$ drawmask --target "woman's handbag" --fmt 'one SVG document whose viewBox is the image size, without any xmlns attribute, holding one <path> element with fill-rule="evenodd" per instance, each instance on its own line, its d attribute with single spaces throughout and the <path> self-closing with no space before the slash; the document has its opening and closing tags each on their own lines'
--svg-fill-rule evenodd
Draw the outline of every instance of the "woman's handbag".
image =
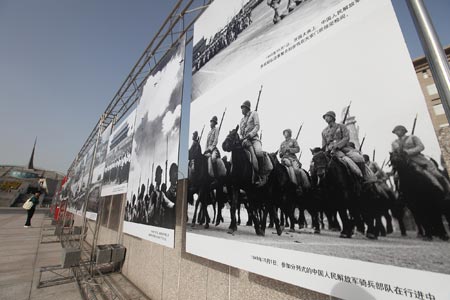
<svg viewBox="0 0 450 300">
<path fill-rule="evenodd" d="M 32 203 L 31 198 L 30 198 L 23 204 L 23 208 L 26 210 L 30 210 L 33 206 L 33 201 Z"/>
</svg>

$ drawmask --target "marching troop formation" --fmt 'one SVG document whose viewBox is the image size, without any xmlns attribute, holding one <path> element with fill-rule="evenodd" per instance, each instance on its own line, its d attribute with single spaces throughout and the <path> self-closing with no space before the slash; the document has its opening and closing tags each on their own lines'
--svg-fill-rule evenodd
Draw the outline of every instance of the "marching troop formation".
<svg viewBox="0 0 450 300">
<path fill-rule="evenodd" d="M 118 157 L 112 162 L 108 164 L 105 168 L 103 178 L 103 182 L 107 184 L 109 183 L 113 183 L 117 185 L 124 183 L 128 180 L 128 174 L 130 169 L 131 153 L 127 152 L 127 153 L 123 154 Z"/>
<path fill-rule="evenodd" d="M 349 131 L 345 123 L 349 109 L 342 123 L 336 122 L 336 114 L 331 110 L 322 116 L 327 125 L 322 132 L 322 146 L 312 149 L 313 158 L 308 172 L 303 169 L 298 157 L 300 149 L 297 139 L 292 137 L 292 129 L 283 130 L 283 140 L 277 153 L 265 153 L 262 149 L 260 134 L 260 123 L 257 109 L 252 110 L 250 101 L 245 101 L 241 106 L 242 118 L 239 125 L 230 132 L 222 144 L 222 150 L 231 153 L 231 161 L 226 157 L 219 159 L 218 138 L 224 115 L 218 128 L 218 117 L 212 117 L 206 143 L 207 150 L 202 153 L 198 132 L 194 132 L 192 145 L 189 151 L 189 203 L 194 204 L 195 194 L 197 199 L 192 225 L 198 221 L 208 227 L 211 221 L 206 207 L 213 205 L 215 215 L 212 222 L 218 225 L 223 221 L 222 210 L 227 202 L 230 207 L 230 218 L 229 233 L 235 233 L 240 222 L 239 210 L 242 204 L 247 208 L 249 224 L 254 226 L 256 234 L 263 235 L 267 225 L 276 227 L 278 235 L 282 233 L 285 223 L 294 231 L 296 223 L 301 229 L 307 224 L 304 212 L 310 213 L 313 230 L 318 233 L 327 225 L 330 230 L 339 230 L 342 238 L 351 238 L 357 230 L 372 240 L 393 232 L 392 217 L 396 218 L 402 235 L 407 235 L 403 219 L 407 207 L 414 217 L 418 234 L 428 241 L 436 236 L 444 240 L 449 239 L 444 223 L 444 217 L 450 224 L 450 186 L 448 178 L 438 167 L 435 162 L 425 157 L 422 153 L 425 148 L 419 137 L 407 134 L 408 130 L 402 125 L 396 126 L 392 132 L 397 138 L 392 142 L 389 164 L 393 170 L 387 174 L 373 161 L 351 142 Z"/>
<path fill-rule="evenodd" d="M 132 196 L 131 201 L 127 201 L 125 209 L 125 221 L 167 228 L 174 228 L 177 178 L 178 176 L 178 169 L 177 165 L 173 163 L 170 168 L 169 172 L 170 180 L 170 185 L 167 190 L 167 183 L 162 183 L 162 179 L 163 169 L 158 165 L 155 172 L 154 183 L 153 182 L 153 178 L 151 183 L 147 182 L 147 186 L 143 183 L 139 182 L 137 193 L 133 193 Z"/>
<path fill-rule="evenodd" d="M 193 61 L 194 71 L 197 71 L 201 68 L 211 59 L 235 40 L 237 39 L 238 35 L 248 27 L 252 23 L 251 14 L 251 10 L 247 9 L 241 9 L 237 15 L 221 30 L 212 37 L 207 43 L 204 39 L 195 46 L 194 53 Z"/>
<path fill-rule="evenodd" d="M 216 33 L 213 37 L 208 40 L 202 39 L 194 46 L 193 67 L 193 71 L 195 72 L 199 70 L 217 54 L 237 39 L 240 34 L 252 24 L 252 9 L 264 1 L 262 0 L 254 0 L 246 4 L 232 19 L 226 26 Z M 274 11 L 273 22 L 275 24 L 281 21 L 287 14 L 292 12 L 295 8 L 305 1 L 303 0 L 287 0 L 286 13 L 284 11 L 281 0 L 267 0 L 266 4 Z"/>
</svg>

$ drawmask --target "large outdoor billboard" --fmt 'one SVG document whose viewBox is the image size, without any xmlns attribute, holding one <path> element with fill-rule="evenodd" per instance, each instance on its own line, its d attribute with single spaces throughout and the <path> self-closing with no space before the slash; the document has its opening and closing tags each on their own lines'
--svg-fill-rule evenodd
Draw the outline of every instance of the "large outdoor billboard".
<svg viewBox="0 0 450 300">
<path fill-rule="evenodd" d="M 127 201 L 125 209 L 125 219 L 123 232 L 170 247 L 174 247 L 175 212 L 178 171 L 179 141 L 185 49 L 184 37 L 175 48 L 164 57 L 146 81 L 137 109 L 127 196 Z"/>
<path fill-rule="evenodd" d="M 123 194 L 127 192 L 127 188 L 130 165 L 131 157 L 132 145 L 134 130 L 134 126 L 136 114 L 134 109 L 119 125 L 115 126 L 113 132 L 111 133 L 107 149 L 101 194 L 102 197 L 112 195 Z"/>
<path fill-rule="evenodd" d="M 91 182 L 89 184 L 89 189 L 88 194 L 86 216 L 90 219 L 95 220 L 97 217 L 99 203 L 102 186 L 103 178 L 105 167 L 105 161 L 109 142 L 110 134 L 111 136 L 112 123 L 106 128 L 104 128 L 101 134 L 98 139 L 94 158 L 92 176 Z"/>
<path fill-rule="evenodd" d="M 215 0 L 195 23 L 194 38 L 189 164 L 188 226 L 186 237 L 186 252 L 344 299 L 448 299 L 450 276 L 450 245 L 448 241 L 449 205 L 449 183 L 442 173 L 440 148 L 391 1 L 387 0 L 244 1 L 240 0 Z"/>
</svg>

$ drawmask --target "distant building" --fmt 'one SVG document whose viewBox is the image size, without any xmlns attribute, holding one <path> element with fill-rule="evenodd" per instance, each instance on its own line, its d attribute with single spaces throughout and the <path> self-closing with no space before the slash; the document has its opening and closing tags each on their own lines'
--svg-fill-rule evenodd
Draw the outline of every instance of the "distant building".
<svg viewBox="0 0 450 300">
<path fill-rule="evenodd" d="M 422 56 L 412 61 L 421 87 L 424 95 L 429 113 L 441 148 L 442 154 L 441 164 L 445 165 L 450 172 L 450 130 L 449 123 L 446 117 L 442 103 L 440 98 L 428 63 L 426 57 Z M 450 61 L 450 46 L 444 48 L 448 61 Z"/>
<path fill-rule="evenodd" d="M 359 131 L 359 127 L 357 124 L 356 117 L 351 115 L 349 109 L 349 112 L 345 121 L 345 124 L 349 131 L 350 141 L 354 143 L 356 149 L 359 149 L 360 147 Z M 342 109 L 341 114 L 342 121 L 344 120 L 347 110 L 348 106 L 347 106 Z"/>
<path fill-rule="evenodd" d="M 36 142 L 35 142 L 30 159 L 27 166 L 0 165 L 0 207 L 14 207 L 21 206 L 31 195 L 37 191 L 41 191 L 41 195 L 40 204 L 45 206 L 51 203 L 53 197 L 57 191 L 59 185 L 64 176 L 58 172 L 34 168 L 34 157 Z"/>
</svg>

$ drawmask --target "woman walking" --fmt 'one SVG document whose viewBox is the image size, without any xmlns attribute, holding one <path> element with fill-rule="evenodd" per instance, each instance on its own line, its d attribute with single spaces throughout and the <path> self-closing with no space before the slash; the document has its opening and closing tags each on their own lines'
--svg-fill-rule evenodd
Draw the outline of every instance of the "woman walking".
<svg viewBox="0 0 450 300">
<path fill-rule="evenodd" d="M 32 207 L 28 210 L 27 211 L 27 219 L 24 227 L 27 228 L 31 227 L 31 220 L 34 214 L 36 207 L 39 203 L 40 192 L 38 191 L 32 196 L 30 200 L 33 204 Z"/>
</svg>

